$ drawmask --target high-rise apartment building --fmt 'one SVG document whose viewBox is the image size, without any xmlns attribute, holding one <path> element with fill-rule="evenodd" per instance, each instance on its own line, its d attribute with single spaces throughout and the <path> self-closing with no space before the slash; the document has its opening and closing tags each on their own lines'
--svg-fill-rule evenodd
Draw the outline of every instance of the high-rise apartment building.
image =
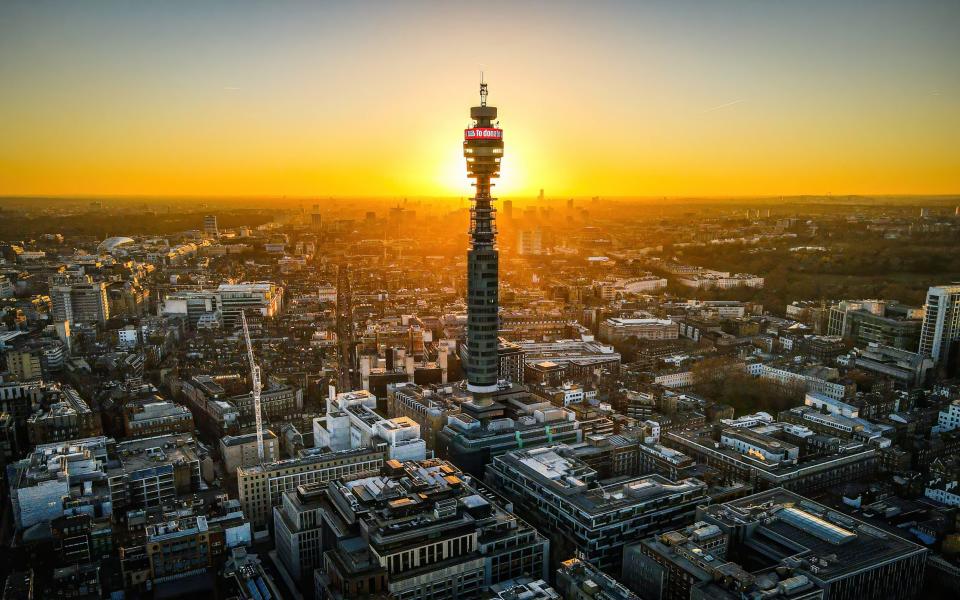
<svg viewBox="0 0 960 600">
<path fill-rule="evenodd" d="M 80 283 L 52 286 L 50 292 L 52 304 L 52 314 L 54 322 L 68 321 L 71 326 L 80 323 L 104 323 L 110 316 L 106 284 L 102 282 L 94 283 Z"/>
<path fill-rule="evenodd" d="M 937 365 L 946 366 L 956 355 L 956 349 L 955 345 L 960 336 L 960 284 L 955 285 L 937 286 L 929 288 L 926 301 L 924 318 L 921 331 L 919 353 L 932 358 Z"/>
<path fill-rule="evenodd" d="M 203 220 L 204 232 L 206 236 L 215 238 L 219 238 L 219 233 L 217 221 L 217 217 L 214 215 L 206 215 Z"/>
</svg>

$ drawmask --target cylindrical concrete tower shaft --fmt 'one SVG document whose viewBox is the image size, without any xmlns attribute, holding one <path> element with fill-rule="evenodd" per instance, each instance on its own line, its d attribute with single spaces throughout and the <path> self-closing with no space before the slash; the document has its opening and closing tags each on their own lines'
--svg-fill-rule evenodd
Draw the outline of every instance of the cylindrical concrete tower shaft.
<svg viewBox="0 0 960 600">
<path fill-rule="evenodd" d="M 491 179 L 499 176 L 500 163 L 504 148 L 502 131 L 495 122 L 498 109 L 486 105 L 487 86 L 481 82 L 481 105 L 471 108 L 472 127 L 465 130 L 464 147 L 468 176 L 475 180 L 475 196 L 470 215 L 470 246 L 468 252 L 468 316 L 466 364 L 467 384 L 470 391 L 480 394 L 496 391 L 498 376 L 498 252 L 496 244 L 495 210 L 492 206 Z"/>
</svg>

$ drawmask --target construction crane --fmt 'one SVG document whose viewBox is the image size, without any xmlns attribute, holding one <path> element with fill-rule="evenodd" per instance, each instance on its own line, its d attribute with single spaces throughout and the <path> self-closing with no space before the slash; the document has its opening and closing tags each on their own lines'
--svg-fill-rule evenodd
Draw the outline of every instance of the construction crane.
<svg viewBox="0 0 960 600">
<path fill-rule="evenodd" d="M 260 367 L 256 364 L 253 349 L 245 316 L 245 311 L 241 310 L 241 317 L 243 332 L 247 349 L 247 353 L 251 372 L 252 394 L 256 425 L 257 449 L 259 462 L 262 463 L 264 458 L 263 437 L 263 431 L 261 411 L 261 392 L 262 388 Z"/>
</svg>

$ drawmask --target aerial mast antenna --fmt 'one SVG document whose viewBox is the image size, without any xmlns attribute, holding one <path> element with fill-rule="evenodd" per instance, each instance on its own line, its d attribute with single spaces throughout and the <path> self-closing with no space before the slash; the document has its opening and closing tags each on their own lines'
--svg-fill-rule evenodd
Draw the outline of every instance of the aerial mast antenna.
<svg viewBox="0 0 960 600">
<path fill-rule="evenodd" d="M 481 71 L 480 94 L 481 102 L 481 106 L 486 106 L 486 101 L 488 93 L 487 90 L 487 85 L 484 81 L 483 71 Z"/>
<path fill-rule="evenodd" d="M 256 364 L 255 359 L 244 310 L 241 310 L 241 316 L 243 332 L 246 345 L 251 374 L 252 394 L 255 415 L 258 459 L 262 465 L 264 457 L 262 417 L 261 414 L 261 392 L 262 388 L 260 367 Z"/>
</svg>

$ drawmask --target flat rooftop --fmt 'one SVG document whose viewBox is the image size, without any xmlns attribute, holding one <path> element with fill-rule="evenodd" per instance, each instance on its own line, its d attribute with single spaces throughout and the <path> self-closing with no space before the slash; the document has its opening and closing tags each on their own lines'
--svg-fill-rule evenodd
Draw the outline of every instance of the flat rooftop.
<svg viewBox="0 0 960 600">
<path fill-rule="evenodd" d="M 191 462 L 199 460 L 194 445 L 194 440 L 192 436 L 184 434 L 151 437 L 117 443 L 116 452 L 122 464 L 122 470 L 127 473 L 175 463 L 180 461 Z"/>
<path fill-rule="evenodd" d="M 841 452 L 825 456 L 819 456 L 806 459 L 802 458 L 795 463 L 784 463 L 772 464 L 753 459 L 749 456 L 723 446 L 715 447 L 715 443 L 711 435 L 713 429 L 709 427 L 703 429 L 691 431 L 673 431 L 664 433 L 662 440 L 671 444 L 680 446 L 681 450 L 694 451 L 685 447 L 687 444 L 698 447 L 697 451 L 721 454 L 729 458 L 740 462 L 761 472 L 767 473 L 772 477 L 786 477 L 794 473 L 841 459 L 854 460 L 876 455 L 876 450 L 864 444 L 841 446 Z"/>
<path fill-rule="evenodd" d="M 927 551 L 924 547 L 781 488 L 771 490 L 718 505 L 703 508 L 705 516 L 723 526 L 736 527 L 756 522 L 757 527 L 743 542 L 748 550 L 773 563 L 788 559 L 802 560 L 816 567 L 816 577 L 827 582 L 885 561 L 900 559 Z"/>
<path fill-rule="evenodd" d="M 508 466 L 557 494 L 564 496 L 564 500 L 576 506 L 589 515 L 619 510 L 624 507 L 654 501 L 676 495 L 706 493 L 706 485 L 695 479 L 686 479 L 676 482 L 656 474 L 652 474 L 639 477 L 624 477 L 598 481 L 596 471 L 577 458 L 563 455 L 567 452 L 566 446 L 554 446 L 524 451 L 512 451 L 494 460 L 503 460 Z"/>
</svg>

